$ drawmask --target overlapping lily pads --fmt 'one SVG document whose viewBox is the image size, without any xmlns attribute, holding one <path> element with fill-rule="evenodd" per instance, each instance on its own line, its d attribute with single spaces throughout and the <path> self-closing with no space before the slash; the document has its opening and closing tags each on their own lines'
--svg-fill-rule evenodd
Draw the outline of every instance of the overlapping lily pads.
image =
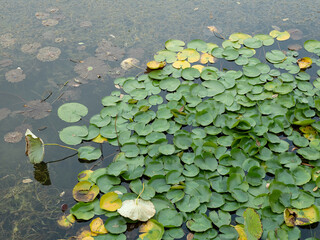
<svg viewBox="0 0 320 240">
<path fill-rule="evenodd" d="M 320 85 L 317 81 L 309 82 L 313 76 L 309 69 L 308 55 L 300 56 L 298 61 L 296 52 L 286 52 L 276 49 L 266 51 L 265 59 L 259 59 L 258 49 L 263 46 L 270 46 L 276 41 L 284 41 L 290 36 L 288 32 L 272 31 L 269 35 L 260 34 L 253 36 L 241 33 L 233 34 L 219 46 L 199 40 L 194 40 L 188 43 L 178 40 L 167 40 L 164 50 L 159 51 L 148 65 L 151 72 L 141 76 L 119 78 L 114 81 L 122 91 L 115 91 L 102 99 L 103 110 L 90 119 L 90 126 L 73 126 L 63 129 L 60 133 L 61 140 L 70 145 L 77 145 L 84 141 L 90 141 L 98 136 L 106 138 L 109 144 L 120 147 L 120 152 L 109 165 L 84 175 L 79 181 L 88 181 L 91 186 L 97 186 L 104 195 L 87 203 L 81 200 L 70 210 L 77 219 L 89 219 L 99 214 L 106 214 L 105 229 L 115 239 L 122 238 L 128 223 L 134 221 L 148 221 L 142 225 L 140 239 L 171 239 L 184 237 L 181 227 L 185 223 L 188 230 L 194 234 L 195 239 L 208 239 L 217 237 L 221 239 L 274 239 L 278 236 L 300 235 L 300 230 L 296 226 L 320 221 L 317 206 L 320 202 L 319 188 L 320 130 Z M 81 146 L 78 151 L 84 159 L 93 160 L 101 155 L 94 147 Z M 305 43 L 307 52 L 318 53 L 319 46 L 315 39 Z M 222 65 L 236 62 L 237 69 L 220 70 Z M 218 58 L 219 66 L 212 58 Z"/>
</svg>

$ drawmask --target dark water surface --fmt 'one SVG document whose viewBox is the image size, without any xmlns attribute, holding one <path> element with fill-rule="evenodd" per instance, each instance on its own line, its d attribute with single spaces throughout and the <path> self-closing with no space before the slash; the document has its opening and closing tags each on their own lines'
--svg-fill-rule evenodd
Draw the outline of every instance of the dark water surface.
<svg viewBox="0 0 320 240">
<path fill-rule="evenodd" d="M 320 0 L 299 1 L 295 0 L 285 1 L 241 0 L 193 1 L 171 0 L 166 1 L 146 0 L 135 1 L 129 0 L 86 0 L 55 0 L 40 1 L 32 0 L 0 0 L 0 133 L 1 137 L 0 152 L 0 239 L 66 239 L 74 235 L 79 228 L 89 223 L 77 223 L 72 229 L 66 230 L 60 229 L 55 221 L 63 214 L 60 207 L 63 203 L 73 206 L 72 189 L 77 181 L 77 174 L 84 169 L 89 169 L 92 164 L 78 162 L 77 156 L 63 159 L 75 153 L 69 150 L 47 145 L 44 164 L 34 168 L 24 153 L 24 133 L 27 127 L 47 143 L 61 143 L 57 132 L 68 125 L 57 117 L 57 108 L 63 103 L 76 101 L 89 107 L 89 114 L 81 122 L 87 124 L 90 116 L 99 112 L 102 106 L 100 100 L 114 90 L 113 79 L 120 76 L 134 76 L 141 73 L 142 69 L 136 68 L 125 71 L 120 66 L 121 61 L 130 57 L 138 59 L 140 67 L 145 68 L 145 64 L 153 58 L 153 54 L 162 49 L 167 39 L 179 39 L 187 42 L 195 38 L 218 43 L 222 42 L 208 30 L 207 26 L 216 26 L 223 37 L 227 37 L 233 32 L 243 32 L 249 34 L 268 34 L 271 30 L 280 28 L 282 30 L 297 29 L 303 32 L 299 40 L 287 40 L 288 44 L 296 43 L 302 45 L 306 39 L 320 39 Z M 86 72 L 86 67 L 76 72 L 74 68 L 79 62 L 95 56 L 96 49 L 105 43 L 112 44 L 113 51 L 103 60 L 92 59 L 92 65 L 103 64 L 93 72 Z M 48 61 L 39 56 L 39 50 L 46 47 L 52 47 L 61 52 L 58 59 L 54 60 L 54 51 L 46 55 L 53 61 Z M 114 153 L 114 148 L 105 147 L 104 156 Z M 320 232 L 318 228 L 310 230 L 312 236 Z"/>
</svg>

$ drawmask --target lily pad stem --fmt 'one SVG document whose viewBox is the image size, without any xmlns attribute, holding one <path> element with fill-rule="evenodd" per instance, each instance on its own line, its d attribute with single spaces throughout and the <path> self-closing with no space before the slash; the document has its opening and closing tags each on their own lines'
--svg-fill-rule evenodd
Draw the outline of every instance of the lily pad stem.
<svg viewBox="0 0 320 240">
<path fill-rule="evenodd" d="M 72 150 L 77 151 L 79 150 L 76 149 L 71 147 L 65 146 L 59 144 L 53 143 L 47 143 L 43 145 L 53 145 L 58 146 Z"/>
<path fill-rule="evenodd" d="M 137 202 L 140 196 L 144 191 L 144 184 L 143 182 L 143 187 L 141 191 L 136 199 L 137 200 L 135 201 L 137 206 L 138 202 Z"/>
</svg>

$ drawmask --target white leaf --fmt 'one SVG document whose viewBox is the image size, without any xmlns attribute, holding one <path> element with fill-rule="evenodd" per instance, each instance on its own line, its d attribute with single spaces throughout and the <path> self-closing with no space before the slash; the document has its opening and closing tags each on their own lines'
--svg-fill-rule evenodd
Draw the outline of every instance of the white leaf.
<svg viewBox="0 0 320 240">
<path fill-rule="evenodd" d="M 123 202 L 121 208 L 117 210 L 119 214 L 132 220 L 146 221 L 153 217 L 156 213 L 155 208 L 152 202 L 140 199 L 135 199 L 133 200 L 127 200 Z"/>
</svg>

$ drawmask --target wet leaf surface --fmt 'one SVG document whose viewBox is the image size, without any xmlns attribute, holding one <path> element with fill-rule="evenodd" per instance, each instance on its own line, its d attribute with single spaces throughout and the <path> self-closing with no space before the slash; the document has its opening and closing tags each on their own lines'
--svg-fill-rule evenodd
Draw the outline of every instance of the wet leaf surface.
<svg viewBox="0 0 320 240">
<path fill-rule="evenodd" d="M 23 81 L 26 77 L 26 76 L 23 71 L 22 69 L 18 68 L 16 69 L 11 70 L 7 72 L 6 72 L 5 76 L 7 81 L 10 82 L 14 83 Z"/>
</svg>

